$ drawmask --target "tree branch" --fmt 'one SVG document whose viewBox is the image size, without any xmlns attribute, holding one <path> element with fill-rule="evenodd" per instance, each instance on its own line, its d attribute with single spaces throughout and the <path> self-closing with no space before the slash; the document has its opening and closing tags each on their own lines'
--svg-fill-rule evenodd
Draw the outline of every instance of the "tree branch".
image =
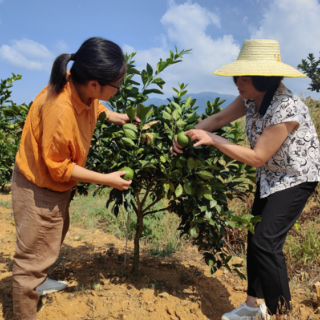
<svg viewBox="0 0 320 320">
<path fill-rule="evenodd" d="M 145 202 L 147 197 L 147 196 L 149 193 L 152 187 L 154 180 L 155 182 L 156 177 L 155 175 L 149 184 L 144 197 L 142 201 L 141 202 L 142 207 Z"/>
<path fill-rule="evenodd" d="M 168 210 L 173 208 L 173 206 L 169 206 L 169 207 L 157 210 L 151 211 L 148 212 L 143 214 L 143 216 L 145 216 L 149 214 L 163 211 Z"/>
<path fill-rule="evenodd" d="M 139 196 L 139 192 L 136 192 L 136 196 L 138 207 L 139 212 L 141 209 L 141 204 Z"/>
<path fill-rule="evenodd" d="M 144 209 L 142 210 L 142 214 L 146 212 L 149 208 L 153 207 L 156 203 L 160 201 L 162 198 L 156 198 L 156 200 L 154 201 Z"/>
<path fill-rule="evenodd" d="M 138 210 L 135 205 L 133 201 L 131 199 L 131 204 L 136 214 L 138 215 Z"/>
</svg>

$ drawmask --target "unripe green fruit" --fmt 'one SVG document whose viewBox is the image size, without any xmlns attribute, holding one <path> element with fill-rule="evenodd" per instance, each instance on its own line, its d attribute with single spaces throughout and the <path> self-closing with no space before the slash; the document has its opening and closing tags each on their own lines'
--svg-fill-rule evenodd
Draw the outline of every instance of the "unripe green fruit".
<svg viewBox="0 0 320 320">
<path fill-rule="evenodd" d="M 177 136 L 177 141 L 180 146 L 185 147 L 189 145 L 191 141 L 190 137 L 185 135 L 185 132 L 180 132 Z"/>
<path fill-rule="evenodd" d="M 134 177 L 134 172 L 131 168 L 127 167 L 124 167 L 118 170 L 119 171 L 126 171 L 126 173 L 121 177 L 125 180 L 128 181 L 133 179 Z"/>
<path fill-rule="evenodd" d="M 15 126 L 12 124 L 10 124 L 9 127 L 9 129 L 14 129 Z"/>
</svg>

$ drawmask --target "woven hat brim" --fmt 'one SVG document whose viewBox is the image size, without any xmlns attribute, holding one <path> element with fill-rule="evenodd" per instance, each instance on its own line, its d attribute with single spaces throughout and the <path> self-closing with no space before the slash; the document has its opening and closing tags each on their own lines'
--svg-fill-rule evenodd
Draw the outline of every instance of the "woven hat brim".
<svg viewBox="0 0 320 320">
<path fill-rule="evenodd" d="M 288 65 L 281 62 L 275 61 L 255 61 L 241 60 L 237 60 L 232 63 L 226 65 L 220 68 L 213 73 L 221 76 L 281 76 L 289 78 L 306 77 L 306 75 L 300 72 L 296 69 Z"/>
</svg>

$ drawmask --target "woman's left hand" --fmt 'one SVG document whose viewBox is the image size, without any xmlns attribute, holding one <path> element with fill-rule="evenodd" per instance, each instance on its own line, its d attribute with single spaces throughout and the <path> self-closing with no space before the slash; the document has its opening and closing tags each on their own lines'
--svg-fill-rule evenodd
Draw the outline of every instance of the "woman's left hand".
<svg viewBox="0 0 320 320">
<path fill-rule="evenodd" d="M 199 129 L 191 129 L 186 132 L 186 135 L 190 137 L 191 139 L 191 141 L 197 140 L 199 141 L 195 143 L 194 146 L 195 147 L 202 145 L 213 145 L 214 143 L 214 137 L 215 135 L 207 131 Z"/>
<path fill-rule="evenodd" d="M 127 114 L 123 114 L 115 112 L 111 112 L 111 114 L 109 114 L 109 119 L 108 121 L 115 124 L 120 125 L 124 125 L 124 124 L 129 122 L 130 120 Z M 141 121 L 136 115 L 134 119 L 136 125 L 137 124 L 141 122 Z"/>
</svg>

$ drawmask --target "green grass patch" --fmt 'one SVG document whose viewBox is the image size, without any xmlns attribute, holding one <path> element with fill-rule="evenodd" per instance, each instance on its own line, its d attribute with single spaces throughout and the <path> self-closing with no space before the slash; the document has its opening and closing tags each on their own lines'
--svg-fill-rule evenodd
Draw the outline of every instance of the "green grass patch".
<svg viewBox="0 0 320 320">
<path fill-rule="evenodd" d="M 114 235 L 119 239 L 124 239 L 126 235 L 127 212 L 122 209 L 116 218 L 112 211 L 112 204 L 107 210 L 106 203 L 108 196 L 108 188 L 99 195 L 95 196 L 91 194 L 87 196 L 78 196 L 73 199 L 70 206 L 70 215 L 72 224 L 79 225 L 88 229 L 94 229 L 98 228 L 102 230 L 106 233 Z M 147 215 L 144 219 L 144 227 L 140 242 L 147 247 L 151 255 L 158 256 L 166 256 L 181 250 L 187 246 L 187 242 L 185 238 L 180 238 L 180 234 L 177 230 L 181 219 L 175 214 L 164 211 Z M 129 221 L 128 236 L 129 240 L 133 240 L 136 232 L 136 214 L 133 212 L 129 214 Z M 153 210 L 161 209 L 167 205 L 166 201 L 159 201 L 153 208 Z M 146 205 L 152 202 L 150 200 Z"/>
</svg>

